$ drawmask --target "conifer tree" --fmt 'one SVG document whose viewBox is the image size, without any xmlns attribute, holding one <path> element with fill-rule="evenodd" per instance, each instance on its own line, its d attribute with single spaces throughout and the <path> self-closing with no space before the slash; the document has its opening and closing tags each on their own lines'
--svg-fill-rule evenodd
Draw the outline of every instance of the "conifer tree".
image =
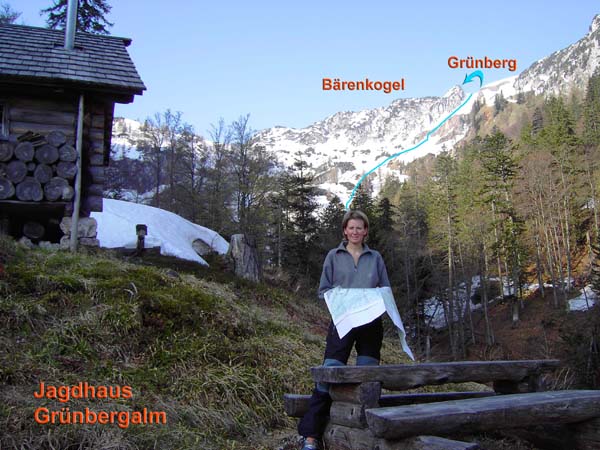
<svg viewBox="0 0 600 450">
<path fill-rule="evenodd" d="M 536 136 L 542 129 L 544 125 L 544 123 L 542 111 L 539 107 L 536 107 L 533 113 L 531 130 L 532 136 Z"/>
<path fill-rule="evenodd" d="M 503 269 L 512 285 L 512 294 L 517 297 L 521 296 L 520 287 L 526 260 L 520 240 L 522 230 L 521 221 L 516 212 L 512 197 L 512 191 L 518 167 L 513 151 L 512 144 L 504 134 L 496 128 L 493 133 L 485 137 L 482 142 L 481 160 L 484 171 L 486 200 L 491 206 L 494 223 L 494 233 L 495 243 L 494 248 L 496 255 L 498 275 L 501 281 Z M 514 306 L 513 320 L 518 321 L 518 308 Z"/>
<path fill-rule="evenodd" d="M 500 93 L 495 95 L 494 104 L 494 116 L 498 115 L 499 113 L 505 109 L 508 103 L 508 102 L 503 95 L 502 91 L 500 91 Z"/>
<path fill-rule="evenodd" d="M 377 241 L 372 241 L 373 245 L 383 256 L 389 271 L 394 271 L 395 267 L 395 257 L 396 239 L 394 231 L 394 214 L 393 207 L 388 198 L 384 197 L 379 200 L 375 209 L 375 215 L 373 219 L 373 228 L 377 231 L 376 235 Z"/>
<path fill-rule="evenodd" d="M 107 0 L 78 0 L 77 19 L 77 31 L 99 34 L 109 34 L 108 28 L 112 27 L 113 23 L 107 22 L 106 17 L 110 12 L 111 8 Z M 54 0 L 54 4 L 50 7 L 44 9 L 39 13 L 48 15 L 46 22 L 48 27 L 54 29 L 66 27 L 66 20 L 68 4 L 68 0 Z"/>
<path fill-rule="evenodd" d="M 597 68 L 592 77 L 589 78 L 584 105 L 584 126 L 583 137 L 585 145 L 596 145 L 600 144 L 600 68 Z"/>
<path fill-rule="evenodd" d="M 8 3 L 2 2 L 0 5 L 0 24 L 10 24 L 15 23 L 17 19 L 21 16 L 21 13 L 14 10 L 11 7 Z"/>
<path fill-rule="evenodd" d="M 319 218 L 319 244 L 322 252 L 327 251 L 337 246 L 342 239 L 342 222 L 345 211 L 343 204 L 337 195 L 332 198 L 327 206 L 322 212 Z"/>
<path fill-rule="evenodd" d="M 598 68 L 590 78 L 588 83 L 584 105 L 583 119 L 584 167 L 586 182 L 588 187 L 593 209 L 594 225 L 596 235 L 600 235 L 600 218 L 597 191 L 598 186 L 597 179 L 596 181 L 600 146 L 600 68 Z"/>
<path fill-rule="evenodd" d="M 290 172 L 286 178 L 286 189 L 288 193 L 287 203 L 289 220 L 287 226 L 283 260 L 284 264 L 288 271 L 293 273 L 300 277 L 307 277 L 313 281 L 317 280 L 320 273 L 320 260 L 317 242 L 317 234 L 318 224 L 314 213 L 317 207 L 315 188 L 313 184 L 313 176 L 307 163 L 303 160 L 295 160 Z"/>
</svg>

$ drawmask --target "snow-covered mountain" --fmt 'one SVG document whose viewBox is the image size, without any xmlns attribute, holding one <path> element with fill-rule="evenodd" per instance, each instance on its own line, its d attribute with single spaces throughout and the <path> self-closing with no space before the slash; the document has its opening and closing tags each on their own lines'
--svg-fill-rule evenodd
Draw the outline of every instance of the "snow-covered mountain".
<svg viewBox="0 0 600 450">
<path fill-rule="evenodd" d="M 278 159 L 287 166 L 291 166 L 295 159 L 303 159 L 311 164 L 316 176 L 315 181 L 326 195 L 320 197 L 322 204 L 335 193 L 345 202 L 359 179 L 391 155 L 416 146 L 425 140 L 427 134 L 468 98 L 461 86 L 454 86 L 441 97 L 398 99 L 384 107 L 353 112 L 339 112 L 302 129 L 276 127 L 260 131 L 256 137 L 259 143 L 275 153 Z M 485 100 L 485 104 L 492 105 L 496 95 L 501 93 L 509 101 L 515 101 L 518 92 L 554 95 L 559 94 L 566 95 L 574 88 L 584 90 L 588 80 L 600 63 L 600 14 L 593 19 L 588 33 L 577 42 L 538 61 L 518 75 L 484 85 L 457 113 L 432 134 L 424 144 L 394 159 L 377 170 L 370 180 L 376 195 L 386 177 L 393 175 L 401 179 L 405 177 L 399 169 L 399 162 L 408 162 L 430 153 L 437 154 L 444 150 L 451 150 L 468 135 L 472 125 L 469 115 L 476 100 Z M 127 119 L 115 119 L 113 130 L 113 160 L 129 159 L 138 160 L 141 155 L 130 143 L 139 131 L 140 123 Z"/>
<path fill-rule="evenodd" d="M 351 112 L 341 112 L 301 129 L 278 127 L 264 130 L 257 135 L 260 143 L 276 153 L 279 159 L 289 166 L 297 158 L 309 161 L 315 169 L 321 187 L 340 196 L 343 200 L 348 199 L 352 188 L 362 175 L 390 155 L 416 145 L 467 97 L 461 86 L 455 86 L 443 96 L 395 100 L 387 107 Z M 495 96 L 500 93 L 510 101 L 515 101 L 517 93 L 532 91 L 536 94 L 565 94 L 574 88 L 585 89 L 587 81 L 598 65 L 600 58 L 600 14 L 594 18 L 588 34 L 576 43 L 536 62 L 518 76 L 511 77 L 485 85 L 461 110 L 431 136 L 428 142 L 416 149 L 400 156 L 379 170 L 374 186 L 376 193 L 382 179 L 389 174 L 401 175 L 394 168 L 394 162 L 408 162 L 430 153 L 437 154 L 444 150 L 450 150 L 467 135 L 472 125 L 468 116 L 475 101 L 484 99 L 487 105 L 493 104 Z"/>
<path fill-rule="evenodd" d="M 277 154 L 278 159 L 289 167 L 296 159 L 303 159 L 311 164 L 315 171 L 318 183 L 328 185 L 323 187 L 341 196 L 343 200 L 361 176 L 391 155 L 415 146 L 425 139 L 426 135 L 465 100 L 467 94 L 456 85 L 441 97 L 430 97 L 394 100 L 389 106 L 355 112 L 339 112 L 306 128 L 300 129 L 278 127 L 264 130 L 257 135 L 258 142 Z M 407 153 L 402 159 L 406 162 L 442 148 L 451 148 L 468 132 L 468 122 L 464 117 L 458 116 L 449 120 L 426 143 L 415 150 Z M 382 178 L 390 174 L 401 175 L 392 164 L 381 169 L 378 178 Z"/>
<path fill-rule="evenodd" d="M 524 92 L 532 91 L 537 94 L 566 94 L 573 89 L 585 90 L 589 78 L 600 63 L 600 14 L 595 16 L 589 28 L 589 32 L 577 42 L 564 49 L 557 51 L 533 64 L 519 75 L 514 86 Z"/>
</svg>

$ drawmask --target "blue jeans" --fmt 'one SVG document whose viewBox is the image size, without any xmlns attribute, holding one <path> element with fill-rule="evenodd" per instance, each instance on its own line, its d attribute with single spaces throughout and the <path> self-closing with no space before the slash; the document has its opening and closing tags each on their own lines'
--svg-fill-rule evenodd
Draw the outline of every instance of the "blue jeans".
<svg viewBox="0 0 600 450">
<path fill-rule="evenodd" d="M 357 356 L 357 365 L 379 365 L 380 353 L 383 337 L 383 329 L 381 317 L 369 323 L 353 329 L 340 340 L 338 333 L 332 321 L 330 324 L 327 339 L 323 366 L 342 366 L 346 365 L 353 347 L 356 346 Z M 309 409 L 297 426 L 299 434 L 305 437 L 321 438 L 327 423 L 331 402 L 331 398 L 329 394 L 329 385 L 325 383 L 317 383 L 311 396 Z"/>
</svg>

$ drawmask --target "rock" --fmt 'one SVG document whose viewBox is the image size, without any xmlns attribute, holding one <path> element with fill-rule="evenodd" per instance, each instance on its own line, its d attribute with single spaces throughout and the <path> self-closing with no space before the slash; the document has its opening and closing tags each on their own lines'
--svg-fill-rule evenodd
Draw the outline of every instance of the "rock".
<svg viewBox="0 0 600 450">
<path fill-rule="evenodd" d="M 24 236 L 18 240 L 18 243 L 24 246 L 29 248 L 33 248 L 34 246 L 33 242 L 28 238 Z"/>
<path fill-rule="evenodd" d="M 233 265 L 234 273 L 240 277 L 257 283 L 260 279 L 260 270 L 256 247 L 253 241 L 243 234 L 237 234 L 232 236 L 227 257 Z"/>
<path fill-rule="evenodd" d="M 99 240 L 95 238 L 83 237 L 79 239 L 79 243 L 82 245 L 90 247 L 99 247 Z"/>
<path fill-rule="evenodd" d="M 61 248 L 59 243 L 52 243 L 48 241 L 40 241 L 38 245 L 41 248 L 49 250 L 56 250 Z"/>
<path fill-rule="evenodd" d="M 78 238 L 95 238 L 97 235 L 97 223 L 95 219 L 90 217 L 80 217 L 78 223 Z M 61 229 L 65 235 L 70 235 L 71 231 L 71 225 L 72 221 L 71 217 L 64 217 L 59 225 Z"/>
<path fill-rule="evenodd" d="M 196 239 L 192 244 L 192 246 L 195 251 L 198 255 L 203 256 L 214 251 L 211 246 L 202 240 L 200 239 Z"/>
<path fill-rule="evenodd" d="M 68 250 L 70 247 L 70 236 L 69 236 L 66 235 L 61 238 L 59 245 L 61 249 Z"/>
</svg>

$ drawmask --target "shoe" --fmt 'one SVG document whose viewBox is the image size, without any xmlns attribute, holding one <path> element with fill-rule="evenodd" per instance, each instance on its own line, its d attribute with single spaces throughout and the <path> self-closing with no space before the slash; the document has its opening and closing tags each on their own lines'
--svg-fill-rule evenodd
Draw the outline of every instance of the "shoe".
<svg viewBox="0 0 600 450">
<path fill-rule="evenodd" d="M 319 446 L 317 441 L 315 441 L 308 443 L 305 438 L 305 440 L 303 442 L 303 448 L 302 446 L 301 450 L 319 450 Z"/>
</svg>

